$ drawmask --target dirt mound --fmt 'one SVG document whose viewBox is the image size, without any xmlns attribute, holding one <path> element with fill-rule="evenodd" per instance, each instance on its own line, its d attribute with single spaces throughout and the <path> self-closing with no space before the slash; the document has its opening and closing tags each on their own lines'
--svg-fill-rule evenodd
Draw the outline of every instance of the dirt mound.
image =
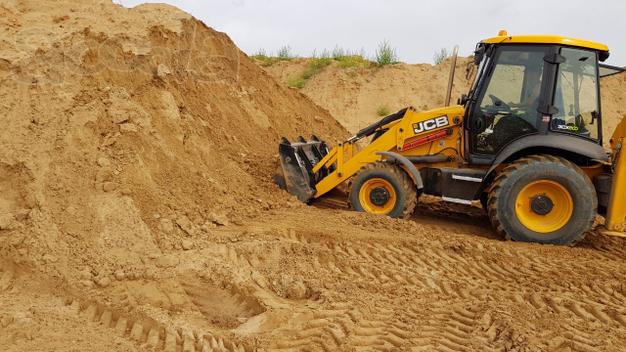
<svg viewBox="0 0 626 352">
<path fill-rule="evenodd" d="M 17 270 L 52 278 L 61 291 L 89 292 L 98 288 L 121 289 L 116 282 L 150 279 L 166 274 L 173 264 L 166 252 L 194 248 L 193 239 L 225 226 L 240 224 L 278 206 L 302 207 L 270 182 L 279 137 L 315 132 L 331 140 L 348 134 L 328 113 L 297 92 L 282 87 L 238 49 L 226 35 L 213 30 L 174 7 L 155 5 L 126 9 L 110 1 L 5 1 L 0 7 L 2 27 L 0 46 L 0 115 L 3 122 L 0 134 L 0 258 Z M 164 302 L 159 290 L 149 285 L 139 296 L 150 302 Z M 101 293 L 109 300 L 123 305 L 122 294 Z"/>
<path fill-rule="evenodd" d="M 26 259 L 37 261 L 45 254 L 73 261 L 92 254 L 69 244 L 90 241 L 107 253 L 106 248 L 112 246 L 143 252 L 165 241 L 174 246 L 170 232 L 187 234 L 254 216 L 261 210 L 287 200 L 268 182 L 278 138 L 313 131 L 331 138 L 345 133 L 329 115 L 296 92 L 280 87 L 238 50 L 226 35 L 216 32 L 174 8 L 163 6 L 141 6 L 130 11 L 106 1 L 73 2 L 21 1 L 3 5 L 4 19 L 9 25 L 0 55 L 3 59 L 0 114 L 5 122 L 0 133 L 0 175 L 2 218 L 1 229 L 10 237 L 13 232 L 37 231 L 37 236 L 24 236 L 31 243 Z M 127 260 L 125 252 L 109 258 L 113 262 Z"/>
<path fill-rule="evenodd" d="M 406 106 L 412 106 L 420 110 L 426 110 L 443 106 L 448 83 L 451 61 L 450 58 L 439 65 L 421 64 L 397 64 L 383 67 L 359 68 L 343 68 L 337 63 L 328 66 L 309 79 L 301 91 L 319 105 L 325 108 L 345 126 L 352 133 L 380 119 L 378 112 L 383 106 L 388 112 L 394 112 Z M 602 105 L 604 120 L 604 135 L 609 136 L 626 112 L 626 73 L 602 79 Z M 310 59 L 299 59 L 290 61 L 278 61 L 264 68 L 276 78 L 285 83 L 305 70 Z M 460 58 L 457 63 L 455 82 L 452 95 L 453 103 L 463 94 L 467 94 L 472 83 L 466 75 L 466 68 L 471 61 L 467 58 Z"/>
</svg>

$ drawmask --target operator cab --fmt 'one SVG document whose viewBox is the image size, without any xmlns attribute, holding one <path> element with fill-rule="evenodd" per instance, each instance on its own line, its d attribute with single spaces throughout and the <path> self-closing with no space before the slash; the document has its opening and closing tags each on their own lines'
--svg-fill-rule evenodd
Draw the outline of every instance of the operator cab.
<svg viewBox="0 0 626 352">
<path fill-rule="evenodd" d="M 491 164 L 502 150 L 513 142 L 530 135 L 547 134 L 564 134 L 579 137 L 582 142 L 602 146 L 601 113 L 599 87 L 599 62 L 608 58 L 608 48 L 601 44 L 557 36 L 509 36 L 503 31 L 499 36 L 478 43 L 474 62 L 478 67 L 475 81 L 468 97 L 462 100 L 466 107 L 466 140 L 470 164 Z"/>
</svg>

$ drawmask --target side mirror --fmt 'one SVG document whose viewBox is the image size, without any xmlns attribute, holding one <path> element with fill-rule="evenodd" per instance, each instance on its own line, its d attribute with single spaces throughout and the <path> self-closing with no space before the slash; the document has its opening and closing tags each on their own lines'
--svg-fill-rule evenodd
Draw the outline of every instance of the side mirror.
<svg viewBox="0 0 626 352">
<path fill-rule="evenodd" d="M 484 46 L 480 46 L 474 53 L 474 64 L 479 65 L 483 58 L 485 53 L 485 48 Z"/>
<path fill-rule="evenodd" d="M 458 105 L 460 105 L 465 106 L 468 101 L 469 101 L 469 97 L 465 94 L 462 94 L 460 98 L 458 100 Z"/>
</svg>

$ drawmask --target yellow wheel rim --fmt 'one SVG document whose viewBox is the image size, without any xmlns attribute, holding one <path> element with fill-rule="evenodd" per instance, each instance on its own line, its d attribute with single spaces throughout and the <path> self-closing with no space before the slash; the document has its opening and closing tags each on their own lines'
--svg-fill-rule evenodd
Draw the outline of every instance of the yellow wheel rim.
<svg viewBox="0 0 626 352">
<path fill-rule="evenodd" d="M 570 221 L 573 215 L 574 205 L 571 195 L 565 187 L 556 182 L 548 180 L 540 180 L 529 184 L 522 189 L 516 198 L 515 209 L 516 215 L 521 224 L 530 230 L 539 233 L 545 234 L 552 233 L 561 229 Z"/>
<path fill-rule="evenodd" d="M 397 198 L 396 192 L 391 183 L 384 179 L 380 178 L 373 178 L 366 181 L 361 187 L 359 191 L 359 200 L 361 205 L 366 212 L 375 214 L 384 215 L 389 214 L 394 208 L 396 204 Z"/>
</svg>

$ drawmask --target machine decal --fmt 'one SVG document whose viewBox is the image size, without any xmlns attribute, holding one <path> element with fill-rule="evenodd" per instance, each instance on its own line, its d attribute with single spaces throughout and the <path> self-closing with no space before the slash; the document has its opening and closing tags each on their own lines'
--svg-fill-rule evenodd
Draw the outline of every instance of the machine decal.
<svg viewBox="0 0 626 352">
<path fill-rule="evenodd" d="M 413 124 L 414 132 L 415 134 L 419 134 L 423 132 L 447 126 L 449 125 L 448 116 L 442 116 L 431 119 Z"/>
<path fill-rule="evenodd" d="M 430 143 L 439 139 L 447 137 L 449 134 L 449 129 L 445 129 L 447 130 L 442 130 L 431 134 L 419 139 L 408 142 L 403 145 L 402 150 L 404 151 L 415 148 L 422 145 Z"/>
</svg>

